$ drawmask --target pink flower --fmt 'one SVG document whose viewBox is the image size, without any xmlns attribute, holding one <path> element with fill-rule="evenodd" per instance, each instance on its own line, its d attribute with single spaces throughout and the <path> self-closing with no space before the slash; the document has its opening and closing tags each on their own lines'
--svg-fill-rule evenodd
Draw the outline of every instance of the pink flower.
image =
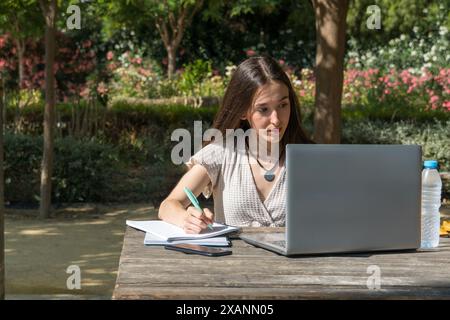
<svg viewBox="0 0 450 320">
<path fill-rule="evenodd" d="M 90 92 L 90 89 L 87 87 L 86 87 L 80 91 L 80 96 L 84 98 L 88 97 Z"/>
<path fill-rule="evenodd" d="M 6 43 L 6 37 L 4 37 L 0 36 L 0 48 L 2 48 Z"/>
<path fill-rule="evenodd" d="M 440 99 L 439 98 L 439 97 L 435 95 L 430 98 L 430 102 L 433 104 Z"/>
<path fill-rule="evenodd" d="M 92 45 L 92 41 L 91 40 L 87 40 L 83 42 L 83 47 L 86 48 L 90 47 Z"/>
<path fill-rule="evenodd" d="M 249 56 L 250 57 L 255 55 L 256 53 L 254 50 L 250 49 L 249 48 L 246 52 L 247 56 Z"/>
<path fill-rule="evenodd" d="M 443 107 L 447 109 L 449 112 L 450 110 L 450 101 L 446 101 L 443 103 Z"/>
<path fill-rule="evenodd" d="M 108 51 L 106 56 L 107 60 L 112 60 L 114 56 L 113 52 L 112 51 Z"/>
<path fill-rule="evenodd" d="M 149 70 L 147 70 L 141 67 L 139 67 L 138 70 L 139 73 L 147 77 L 149 77 L 151 75 L 151 71 Z"/>
<path fill-rule="evenodd" d="M 285 63 L 286 62 L 282 59 L 280 59 L 279 61 L 278 59 L 278 62 L 282 67 Z"/>
<path fill-rule="evenodd" d="M 384 92 L 386 95 L 391 93 L 391 91 L 387 89 L 385 89 Z"/>
<path fill-rule="evenodd" d="M 97 91 L 101 96 L 105 95 L 108 91 L 108 88 L 107 88 L 105 83 L 104 82 L 100 82 L 97 87 Z"/>
<path fill-rule="evenodd" d="M 116 70 L 117 66 L 115 63 L 111 63 L 107 65 L 107 69 L 110 71 L 114 71 L 115 68 Z"/>
</svg>

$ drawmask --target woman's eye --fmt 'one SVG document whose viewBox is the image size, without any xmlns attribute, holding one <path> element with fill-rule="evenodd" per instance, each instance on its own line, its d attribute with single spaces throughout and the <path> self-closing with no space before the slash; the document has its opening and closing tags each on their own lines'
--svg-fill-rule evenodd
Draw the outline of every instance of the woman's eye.
<svg viewBox="0 0 450 320">
<path fill-rule="evenodd" d="M 286 103 L 284 103 L 279 106 L 282 108 L 284 108 L 288 106 L 288 104 Z"/>
<path fill-rule="evenodd" d="M 258 111 L 262 113 L 263 113 L 267 112 L 267 108 L 259 108 Z"/>
</svg>

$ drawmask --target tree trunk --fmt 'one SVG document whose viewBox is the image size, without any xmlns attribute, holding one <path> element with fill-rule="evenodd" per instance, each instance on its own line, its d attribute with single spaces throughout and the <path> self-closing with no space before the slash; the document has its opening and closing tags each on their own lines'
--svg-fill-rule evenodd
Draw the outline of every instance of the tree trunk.
<svg viewBox="0 0 450 320">
<path fill-rule="evenodd" d="M 173 76 L 175 72 L 176 66 L 176 54 L 177 48 L 172 45 L 166 48 L 168 55 L 168 77 L 170 80 Z"/>
<path fill-rule="evenodd" d="M 53 68 L 55 57 L 55 36 L 56 0 L 40 0 L 46 23 L 45 32 L 45 100 L 44 123 L 44 146 L 42 163 L 41 168 L 40 207 L 40 218 L 48 218 L 51 207 L 51 196 L 52 184 L 51 180 L 53 169 L 54 134 L 55 102 L 55 81 Z"/>
<path fill-rule="evenodd" d="M 4 159 L 3 136 L 3 121 L 4 123 L 3 114 L 3 99 L 1 99 L 3 95 L 3 90 L 2 81 L 0 83 L 0 300 L 4 300 L 5 296 L 5 267 L 4 248 L 5 250 L 4 241 L 4 169 L 3 171 L 4 163 L 3 165 Z"/>
<path fill-rule="evenodd" d="M 16 44 L 18 56 L 18 64 L 19 86 L 19 90 L 23 88 L 24 72 L 24 64 L 23 59 L 24 61 L 25 47 L 25 41 L 22 39 L 16 39 Z"/>
<path fill-rule="evenodd" d="M 177 13 L 171 11 L 167 1 L 163 1 L 163 4 L 166 10 L 167 16 L 165 17 L 156 14 L 155 19 L 156 25 L 167 52 L 167 62 L 168 64 L 167 75 L 170 80 L 175 73 L 176 65 L 176 54 L 183 37 L 186 28 L 190 26 L 192 19 L 196 12 L 198 12 L 203 5 L 204 0 L 196 0 L 194 4 L 182 6 Z"/>
<path fill-rule="evenodd" d="M 345 46 L 346 19 L 348 8 L 348 0 L 312 0 L 313 6 L 315 11 L 316 25 L 316 39 L 317 43 L 316 62 L 316 76 L 314 130 L 314 140 L 318 143 L 339 144 L 341 137 L 341 101 L 343 85 L 344 58 Z"/>
</svg>

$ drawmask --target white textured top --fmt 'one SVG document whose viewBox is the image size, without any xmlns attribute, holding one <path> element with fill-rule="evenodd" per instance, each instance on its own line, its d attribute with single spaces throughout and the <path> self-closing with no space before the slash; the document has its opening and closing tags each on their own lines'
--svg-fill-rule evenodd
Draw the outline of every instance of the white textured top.
<svg viewBox="0 0 450 320">
<path fill-rule="evenodd" d="M 186 164 L 190 169 L 196 164 L 200 164 L 207 170 L 211 183 L 203 191 L 204 197 L 209 198 L 213 193 L 215 220 L 234 226 L 269 226 L 276 227 L 285 226 L 286 210 L 286 171 L 285 166 L 282 167 L 280 173 L 277 177 L 272 189 L 263 203 L 258 193 L 251 169 L 248 156 L 244 145 L 237 144 L 237 148 L 226 147 L 225 145 L 216 143 L 210 143 L 192 156 Z"/>
</svg>

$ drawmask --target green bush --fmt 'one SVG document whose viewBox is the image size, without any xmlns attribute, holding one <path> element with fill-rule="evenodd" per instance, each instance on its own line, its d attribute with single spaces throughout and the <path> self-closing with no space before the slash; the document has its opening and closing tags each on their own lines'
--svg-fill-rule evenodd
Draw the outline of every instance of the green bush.
<svg viewBox="0 0 450 320">
<path fill-rule="evenodd" d="M 439 163 L 439 172 L 450 172 L 450 119 L 445 122 L 436 120 L 433 122 L 424 123 L 411 121 L 389 122 L 383 121 L 367 121 L 348 121 L 343 124 L 342 137 L 342 143 L 353 144 L 416 144 L 422 146 L 422 160 L 437 160 Z M 450 199 L 450 180 L 443 180 L 443 194 L 446 199 Z"/>
<path fill-rule="evenodd" d="M 431 110 L 426 110 L 421 106 L 417 106 L 406 105 L 400 100 L 394 98 L 384 101 L 380 101 L 365 105 L 356 105 L 358 104 L 342 106 L 342 120 L 373 121 L 382 121 L 390 123 L 392 122 L 405 121 L 409 122 L 413 121 L 421 123 L 432 123 L 437 120 L 442 121 L 450 121 L 450 112 L 441 109 Z"/>
<path fill-rule="evenodd" d="M 450 119 L 445 122 L 437 121 L 430 123 L 424 123 L 409 121 L 390 122 L 380 121 L 369 121 L 347 121 L 343 123 L 342 138 L 342 143 L 353 144 L 417 144 L 422 146 L 423 160 L 430 159 L 438 160 L 441 171 L 450 171 Z"/>
<path fill-rule="evenodd" d="M 55 144 L 54 165 L 52 195 L 54 202 L 102 201 L 110 177 L 118 167 L 119 162 L 117 148 L 110 145 L 100 144 L 94 141 L 69 138 L 56 139 Z M 30 136 L 5 134 L 5 179 L 6 183 L 5 196 L 7 202 L 18 202 L 35 203 L 39 201 L 40 170 L 42 155 L 42 138 Z"/>
<path fill-rule="evenodd" d="M 104 193 L 109 184 L 111 175 L 120 168 L 117 148 L 111 145 L 101 144 L 93 140 L 79 140 L 71 137 L 67 137 L 56 141 L 55 149 L 54 174 L 54 200 L 58 202 L 99 201 L 104 198 Z"/>
<path fill-rule="evenodd" d="M 95 140 L 79 139 L 69 137 L 55 140 L 54 169 L 52 183 L 52 200 L 53 204 L 67 202 L 121 202 L 148 201 L 157 206 L 171 190 L 186 169 L 185 166 L 176 166 L 170 161 L 171 149 L 169 144 L 151 137 L 141 138 L 134 144 L 123 144 L 116 146 L 99 142 Z M 37 205 L 39 200 L 40 176 L 40 168 L 42 156 L 42 138 L 26 135 L 7 133 L 5 137 L 5 178 L 6 182 L 5 197 L 7 203 L 16 203 Z"/>
<path fill-rule="evenodd" d="M 42 138 L 33 136 L 5 134 L 4 139 L 4 148 L 5 152 L 4 163 L 5 189 L 5 197 L 6 203 L 11 202 L 21 202 L 29 203 L 36 202 L 39 194 L 40 182 L 40 168 L 42 157 Z"/>
</svg>

